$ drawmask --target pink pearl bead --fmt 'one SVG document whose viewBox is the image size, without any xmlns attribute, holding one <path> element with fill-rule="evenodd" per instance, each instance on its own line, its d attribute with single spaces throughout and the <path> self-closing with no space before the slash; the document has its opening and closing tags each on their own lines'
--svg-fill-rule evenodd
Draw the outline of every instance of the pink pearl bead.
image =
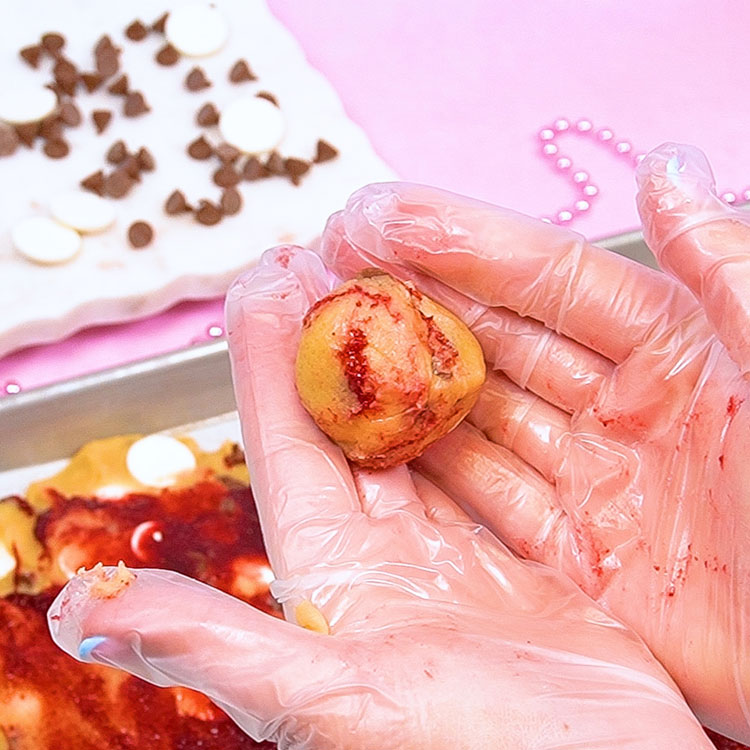
<svg viewBox="0 0 750 750">
<path fill-rule="evenodd" d="M 727 203 L 732 204 L 736 202 L 736 194 L 730 191 L 726 191 L 721 196 L 722 200 Z"/>
<path fill-rule="evenodd" d="M 3 389 L 7 395 L 13 395 L 19 393 L 22 389 L 21 385 L 17 382 L 11 380 L 4 383 Z"/>
<path fill-rule="evenodd" d="M 599 191 L 598 187 L 592 184 L 588 184 L 583 187 L 583 192 L 585 196 L 592 197 L 598 195 Z"/>
<path fill-rule="evenodd" d="M 573 215 L 571 211 L 567 209 L 562 209 L 564 210 L 559 211 L 556 218 L 559 223 L 567 223 L 573 219 Z"/>
<path fill-rule="evenodd" d="M 574 207 L 577 212 L 584 212 L 589 210 L 590 206 L 589 202 L 581 199 L 575 202 Z"/>
<path fill-rule="evenodd" d="M 551 129 L 547 128 L 543 128 L 538 134 L 539 139 L 543 141 L 548 141 L 552 140 L 555 136 L 555 132 Z"/>
<path fill-rule="evenodd" d="M 224 332 L 222 327 L 217 324 L 213 324 L 207 328 L 206 332 L 209 337 L 214 338 L 219 338 L 223 336 Z"/>
<path fill-rule="evenodd" d="M 568 120 L 564 118 L 558 118 L 554 123 L 554 128 L 559 132 L 564 132 L 568 130 L 570 126 L 570 124 Z"/>
<path fill-rule="evenodd" d="M 630 153 L 632 149 L 632 144 L 627 141 L 619 141 L 615 147 L 616 151 L 620 154 L 626 155 Z"/>
<path fill-rule="evenodd" d="M 597 138 L 601 141 L 606 143 L 610 141 L 614 138 L 614 134 L 612 130 L 608 128 L 601 128 L 597 133 Z"/>
<path fill-rule="evenodd" d="M 566 171 L 570 169 L 572 165 L 572 162 L 570 158 L 562 156 L 556 160 L 556 168 L 560 171 Z"/>
<path fill-rule="evenodd" d="M 558 152 L 558 147 L 552 143 L 548 143 L 543 146 L 542 151 L 544 155 L 549 156 L 555 156 Z"/>
<path fill-rule="evenodd" d="M 586 171 L 580 170 L 573 173 L 573 181 L 579 184 L 586 183 L 589 178 L 589 174 Z"/>
<path fill-rule="evenodd" d="M 750 188 L 746 188 L 742 193 L 743 201 L 748 202 L 750 202 Z"/>
<path fill-rule="evenodd" d="M 593 125 L 591 121 L 587 119 L 580 119 L 576 124 L 576 129 L 581 133 L 589 133 L 593 129 Z"/>
<path fill-rule="evenodd" d="M 642 162 L 646 155 L 645 153 L 636 153 L 633 158 L 633 162 L 636 166 Z"/>
</svg>

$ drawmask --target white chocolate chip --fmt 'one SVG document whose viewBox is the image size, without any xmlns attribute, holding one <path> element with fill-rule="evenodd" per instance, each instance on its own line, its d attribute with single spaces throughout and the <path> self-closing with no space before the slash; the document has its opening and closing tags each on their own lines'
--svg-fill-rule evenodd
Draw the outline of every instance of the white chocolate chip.
<svg viewBox="0 0 750 750">
<path fill-rule="evenodd" d="M 112 202 L 93 194 L 81 191 L 70 191 L 57 196 L 50 202 L 50 212 L 57 221 L 82 233 L 92 233 L 101 231 L 109 227 L 115 221 L 116 213 Z"/>
<path fill-rule="evenodd" d="M 172 10 L 167 17 L 165 28 L 165 34 L 168 41 L 184 55 L 198 57 L 210 55 L 220 50 L 228 38 L 229 26 L 225 17 L 215 8 L 205 3 L 192 3 Z"/>
<path fill-rule="evenodd" d="M 257 154 L 273 150 L 281 141 L 284 135 L 285 127 L 284 117 L 280 109 L 262 97 L 248 96 L 236 100 L 227 105 L 221 113 L 219 126 L 223 139 L 243 152 L 249 154 Z"/>
<path fill-rule="evenodd" d="M 57 104 L 57 97 L 51 89 L 19 85 L 14 87 L 8 87 L 0 93 L 0 119 L 11 124 L 21 124 L 40 121 L 55 111 Z"/>
<path fill-rule="evenodd" d="M 76 231 L 62 225 L 47 217 L 33 217 L 22 221 L 13 227 L 11 234 L 11 240 L 17 251 L 30 261 L 41 264 L 55 264 L 67 262 L 77 254 L 81 246 L 81 237 Z"/>
<path fill-rule="evenodd" d="M 194 470 L 197 464 L 195 457 L 188 447 L 177 439 L 164 435 L 155 434 L 142 438 L 131 445 L 126 457 L 126 464 L 129 471 L 134 478 L 145 485 L 153 487 L 166 487 L 174 484 L 181 473 Z"/>
<path fill-rule="evenodd" d="M 11 552 L 1 541 L 0 544 L 0 582 L 15 571 L 17 564 L 15 556 Z"/>
</svg>

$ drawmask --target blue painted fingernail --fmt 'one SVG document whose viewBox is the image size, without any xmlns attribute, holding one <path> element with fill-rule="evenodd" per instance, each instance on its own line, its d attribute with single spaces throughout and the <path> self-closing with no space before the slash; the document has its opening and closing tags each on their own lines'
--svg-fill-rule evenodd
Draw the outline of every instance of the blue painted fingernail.
<svg viewBox="0 0 750 750">
<path fill-rule="evenodd" d="M 79 645 L 78 651 L 80 659 L 87 660 L 93 650 L 107 640 L 107 638 L 103 636 L 90 636 L 92 637 L 85 638 Z"/>
</svg>

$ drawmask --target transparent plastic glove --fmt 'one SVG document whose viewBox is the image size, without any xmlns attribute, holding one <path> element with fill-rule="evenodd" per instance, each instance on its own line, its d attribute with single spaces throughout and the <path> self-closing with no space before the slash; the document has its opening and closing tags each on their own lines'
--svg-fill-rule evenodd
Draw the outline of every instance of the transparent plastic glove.
<svg viewBox="0 0 750 750">
<path fill-rule="evenodd" d="M 717 200 L 706 159 L 696 150 L 667 144 L 649 155 L 639 169 L 639 203 L 650 246 L 674 279 L 589 244 L 575 233 L 506 210 L 427 187 L 404 184 L 372 185 L 353 195 L 344 211 L 332 217 L 323 238 L 322 255 L 344 278 L 366 266 L 377 265 L 414 280 L 420 288 L 464 318 L 480 340 L 492 373 L 468 422 L 430 448 L 414 465 L 518 553 L 564 570 L 590 595 L 642 636 L 679 685 L 705 724 L 735 738 L 750 742 L 750 463 L 750 385 L 745 378 L 750 362 L 750 226 L 747 217 Z"/>
<path fill-rule="evenodd" d="M 114 570 L 89 572 L 70 581 L 49 611 L 54 639 L 72 656 L 123 668 L 158 685 L 187 685 L 211 696 L 253 737 L 277 739 L 281 748 L 332 750 L 555 749 L 590 747 L 613 749 L 712 748 L 668 675 L 636 636 L 610 617 L 558 572 L 516 559 L 488 532 L 469 520 L 438 488 L 403 467 L 379 473 L 352 472 L 340 452 L 312 423 L 295 393 L 293 365 L 303 314 L 329 288 L 330 278 L 317 255 L 289 247 L 266 254 L 257 269 L 237 282 L 228 295 L 228 326 L 234 373 L 248 459 L 270 559 L 278 577 L 272 590 L 284 603 L 289 623 L 273 619 L 222 593 L 173 573 L 143 570 L 117 594 L 102 599 L 95 591 Z M 292 623 L 296 620 L 330 627 L 330 635 L 312 632 Z"/>
</svg>

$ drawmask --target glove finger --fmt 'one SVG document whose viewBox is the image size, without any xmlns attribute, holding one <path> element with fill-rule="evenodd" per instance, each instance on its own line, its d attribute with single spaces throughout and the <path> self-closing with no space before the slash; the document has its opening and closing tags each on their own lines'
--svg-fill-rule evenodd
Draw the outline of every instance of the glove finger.
<svg viewBox="0 0 750 750">
<path fill-rule="evenodd" d="M 612 362 L 588 348 L 551 330 L 532 318 L 524 318 L 509 309 L 483 305 L 439 281 L 405 266 L 377 259 L 378 265 L 399 278 L 413 282 L 420 290 L 459 316 L 475 333 L 491 367 L 503 371 L 513 382 L 531 391 L 552 404 L 571 413 L 579 410 L 590 401 L 591 395 L 610 377 L 614 367 Z M 348 241 L 344 231 L 344 214 L 340 212 L 330 218 L 324 236 L 321 251 L 325 262 L 345 279 L 373 264 L 364 252 Z"/>
<path fill-rule="evenodd" d="M 316 634 L 263 613 L 234 598 L 204 584 L 171 571 L 146 570 L 122 571 L 116 568 L 96 568 L 72 579 L 54 601 L 48 613 L 51 634 L 56 644 L 76 659 L 117 667 L 159 686 L 184 686 L 200 691 L 212 699 L 256 740 L 275 738 L 284 723 L 294 719 L 295 711 L 340 679 L 343 666 L 335 654 L 335 639 Z M 135 577 L 127 584 L 118 576 L 130 574 Z"/>
<path fill-rule="evenodd" d="M 724 204 L 716 194 L 714 178 L 705 155 L 695 147 L 666 143 L 653 151 L 640 163 L 637 175 L 639 190 L 637 201 L 648 244 L 665 270 L 684 283 L 701 303 L 716 333 L 744 374 L 750 373 L 750 337 L 746 334 L 750 318 L 750 218 L 745 214 Z"/>
<path fill-rule="evenodd" d="M 429 447 L 425 453 L 413 462 L 414 468 L 437 485 L 458 503 L 461 508 L 477 521 L 487 526 L 517 553 L 525 557 L 539 557 L 549 529 L 556 524 L 563 513 L 557 502 L 553 486 L 520 458 L 508 450 L 486 439 L 476 428 L 464 423 Z"/>
<path fill-rule="evenodd" d="M 420 499 L 424 506 L 427 517 L 441 523 L 459 523 L 470 524 L 474 523 L 469 515 L 457 505 L 453 499 L 433 482 L 417 471 L 413 471 L 412 476 L 413 482 Z"/>
<path fill-rule="evenodd" d="M 696 308 L 695 300 L 677 283 L 660 273 L 618 255 L 590 245 L 573 232 L 513 212 L 433 188 L 405 183 L 386 183 L 367 186 L 353 195 L 335 223 L 371 266 L 384 262 L 406 264 L 436 278 L 484 305 L 508 307 L 523 316 L 528 316 L 619 363 L 649 336 L 668 327 Z M 322 250 L 327 256 L 325 235 Z"/>
<path fill-rule="evenodd" d="M 267 252 L 255 269 L 236 280 L 228 293 L 226 307 L 227 327 L 235 390 L 242 426 L 248 465 L 270 561 L 277 576 L 283 578 L 318 559 L 323 542 L 360 507 L 351 473 L 343 454 L 316 426 L 301 404 L 295 387 L 294 366 L 303 317 L 313 302 L 329 291 L 332 281 L 319 258 L 312 252 L 298 248 L 282 247 Z"/>
<path fill-rule="evenodd" d="M 412 464 L 414 469 L 435 484 L 474 520 L 484 525 L 519 556 L 537 561 L 566 574 L 581 587 L 589 583 L 589 578 L 594 575 L 588 562 L 587 550 L 582 549 L 571 520 L 559 502 L 555 488 L 519 457 L 505 448 L 486 439 L 475 427 L 464 423 L 432 446 Z"/>
<path fill-rule="evenodd" d="M 478 400 L 467 419 L 490 440 L 517 455 L 550 482 L 554 481 L 556 471 L 560 464 L 559 447 L 560 438 L 570 431 L 570 417 L 547 402 L 513 384 L 509 379 L 491 372 L 480 393 Z"/>
<path fill-rule="evenodd" d="M 382 470 L 375 470 L 355 469 L 353 473 L 363 512 L 373 518 L 383 518 L 395 512 L 402 511 L 407 511 L 421 518 L 425 517 L 424 510 L 408 470 L 406 466 L 399 466 L 388 469 Z"/>
</svg>

